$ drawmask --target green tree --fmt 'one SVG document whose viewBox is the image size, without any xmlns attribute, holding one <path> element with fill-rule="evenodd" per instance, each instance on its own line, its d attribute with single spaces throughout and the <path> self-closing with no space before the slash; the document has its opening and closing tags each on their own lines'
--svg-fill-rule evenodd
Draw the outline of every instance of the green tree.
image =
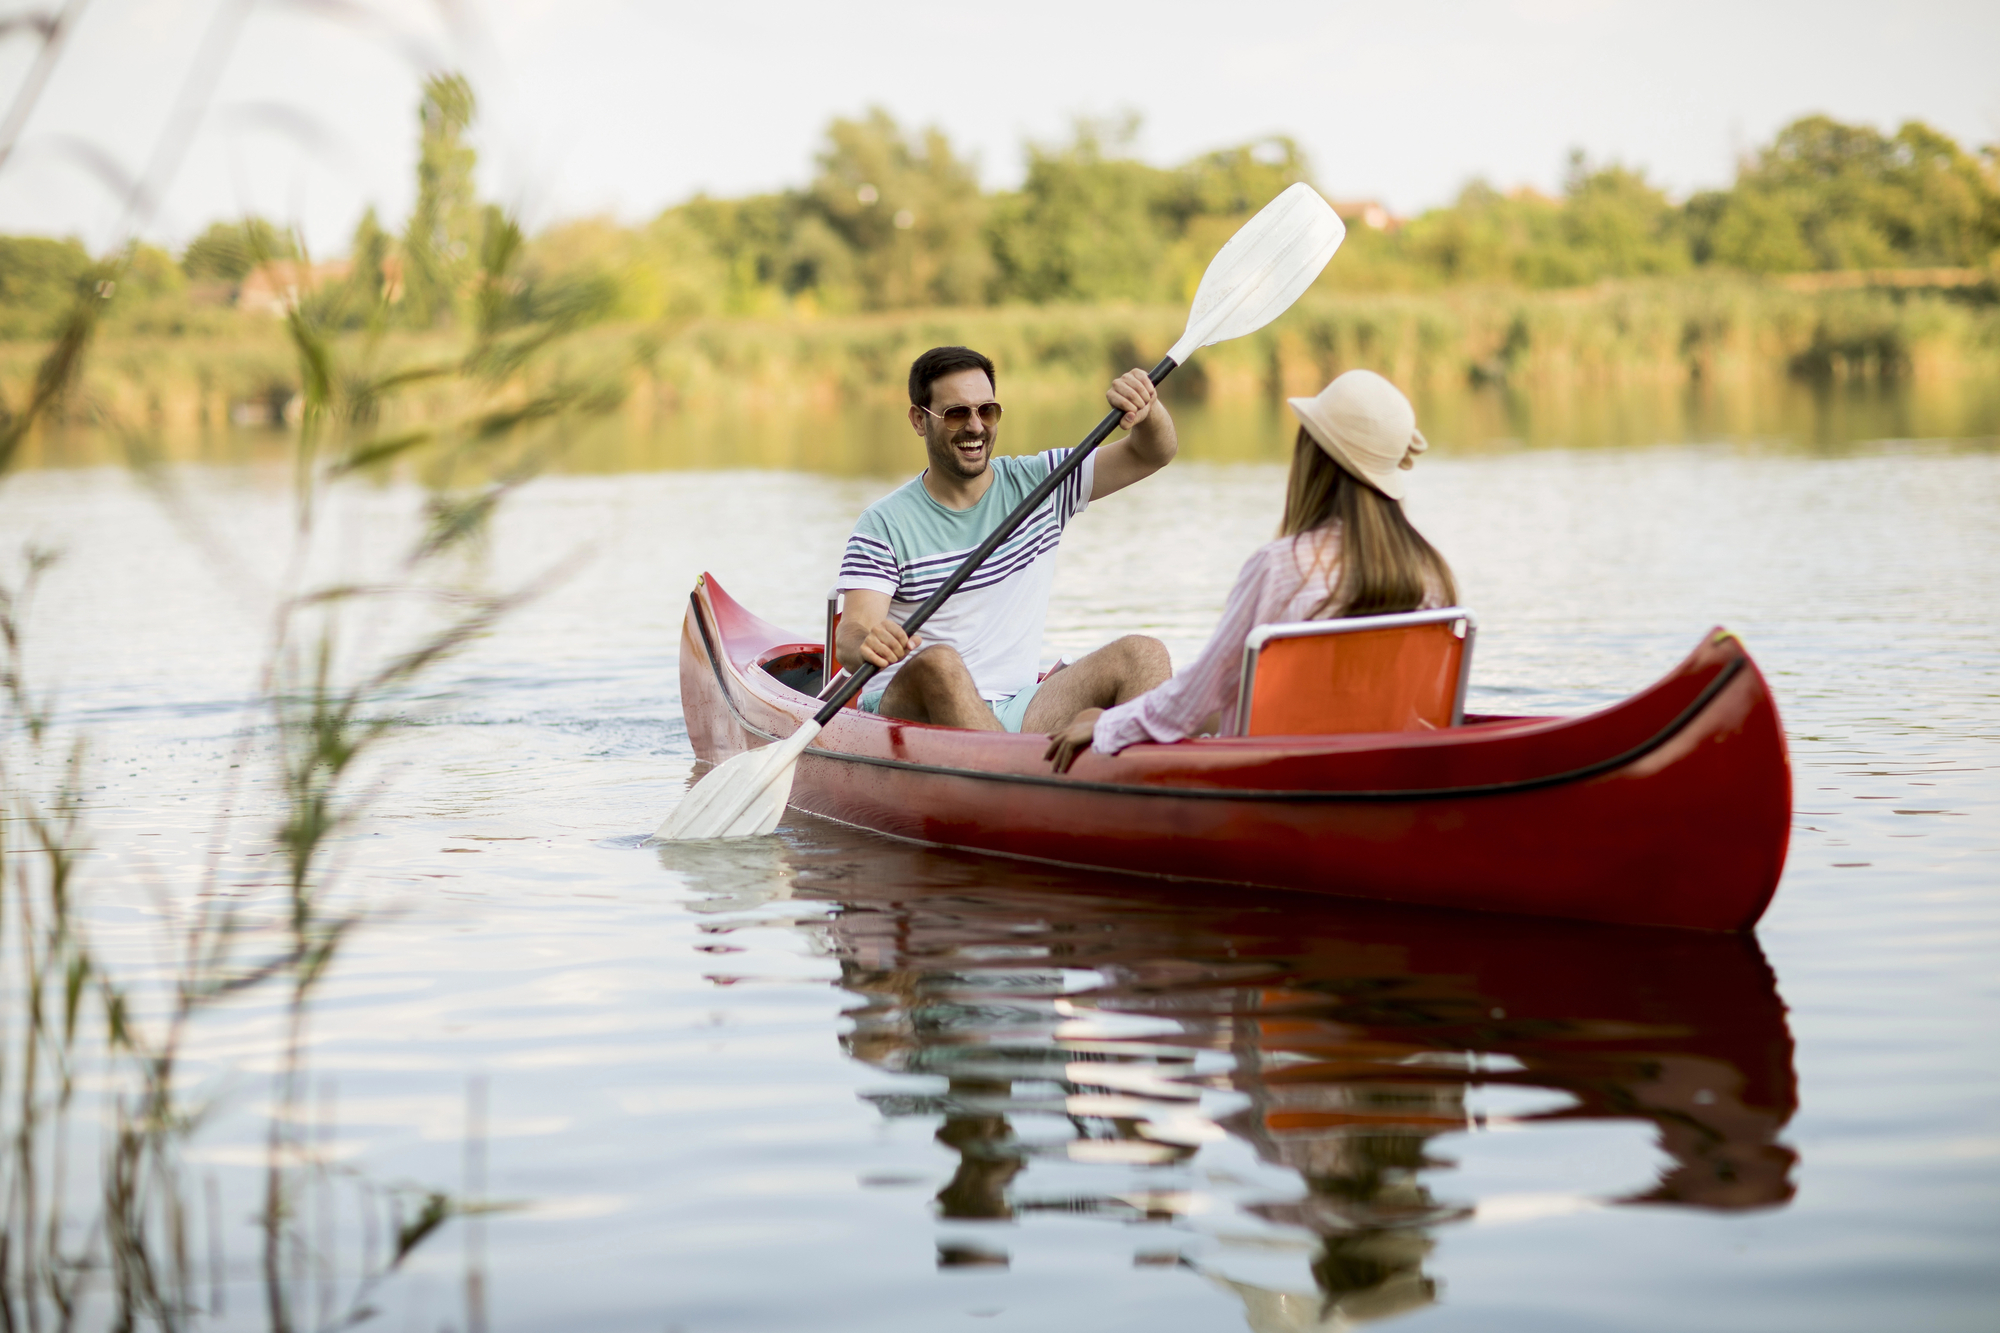
<svg viewBox="0 0 2000 1333">
<path fill-rule="evenodd" d="M 1909 263 L 1971 266 L 1984 263 L 2000 241 L 2000 183 L 1991 170 L 1991 158 L 1984 162 L 1963 150 L 1953 139 L 1919 121 L 1906 122 L 1895 136 L 1888 179 L 1891 189 L 1878 223 L 1902 258 Z"/>
<path fill-rule="evenodd" d="M 1715 261 L 1715 231 L 1727 212 L 1732 198 L 1731 192 L 1724 190 L 1695 191 L 1680 209 L 1680 223 L 1687 238 L 1691 258 L 1696 265 L 1705 265 Z"/>
<path fill-rule="evenodd" d="M 451 315 L 457 304 L 468 296 L 467 287 L 477 266 L 482 223 L 473 180 L 477 154 L 464 137 L 476 117 L 476 99 L 464 75 L 437 74 L 425 79 L 419 110 L 420 132 L 416 202 L 405 231 L 404 317 L 417 327 L 430 327 Z"/>
<path fill-rule="evenodd" d="M 807 227 L 803 198 L 794 192 L 724 200 L 700 196 L 661 215 L 654 225 L 685 240 L 701 238 L 711 262 L 702 265 L 690 251 L 682 259 L 717 274 L 720 307 L 729 314 L 773 314 L 783 309 L 787 300 L 809 292 L 852 294 L 854 257 L 846 242 L 821 224 Z"/>
<path fill-rule="evenodd" d="M 1446 284 L 1532 282 L 1538 285 L 1558 285 L 1586 279 L 1573 265 L 1553 263 L 1549 258 L 1560 250 L 1561 202 L 1525 188 L 1506 195 L 1477 179 L 1466 186 L 1451 207 L 1428 211 L 1406 226 L 1397 239 L 1416 266 Z"/>
<path fill-rule="evenodd" d="M 653 220 L 638 234 L 639 252 L 629 284 L 640 291 L 634 298 L 642 317 L 650 319 L 690 319 L 719 311 L 726 285 L 726 270 L 705 236 L 682 217 L 671 211 Z"/>
<path fill-rule="evenodd" d="M 128 252 L 122 272 L 110 283 L 110 301 L 104 311 L 105 326 L 131 332 L 179 334 L 189 331 L 192 310 L 186 298 L 189 280 L 176 258 L 164 249 L 137 242 Z"/>
<path fill-rule="evenodd" d="M 1164 182 L 1153 211 L 1166 247 L 1157 266 L 1153 298 L 1170 301 L 1191 300 L 1209 261 L 1246 218 L 1294 183 L 1310 179 L 1306 160 L 1298 145 L 1286 135 L 1204 153 L 1175 169 Z"/>
<path fill-rule="evenodd" d="M 61 325 L 77 298 L 79 285 L 87 279 L 95 267 L 87 250 L 74 238 L 60 240 L 37 237 L 0 237 L 0 338 L 13 339 L 48 337 Z"/>
<path fill-rule="evenodd" d="M 1681 272 L 1690 266 L 1690 255 L 1673 204 L 1640 173 L 1616 164 L 1591 168 L 1581 151 L 1573 152 L 1565 185 L 1559 232 L 1562 252 L 1569 256 L 1571 282 Z"/>
<path fill-rule="evenodd" d="M 1129 151 L 1138 130 L 1136 116 L 1118 123 L 1079 120 L 1068 145 L 1028 145 L 1028 171 L 1020 192 L 996 201 L 988 237 L 998 269 L 997 293 L 1005 298 L 1037 302 L 1152 298 L 1162 289 L 1161 263 L 1169 236 L 1174 175 L 1132 158 Z"/>
<path fill-rule="evenodd" d="M 383 298 L 390 281 L 390 259 L 394 240 L 381 225 L 373 205 L 366 208 L 353 233 L 349 246 L 350 269 L 349 285 L 364 308 L 373 306 Z"/>
<path fill-rule="evenodd" d="M 2000 242 L 2000 192 L 1990 169 L 1941 132 L 1913 120 L 1891 135 L 1821 115 L 1805 117 L 1786 126 L 1740 175 L 1728 202 L 1714 222 L 1712 248 L 1715 261 L 1757 271 L 1917 265 L 1982 265 Z"/>
<path fill-rule="evenodd" d="M 1707 250 L 1715 263 L 1754 273 L 1783 273 L 1815 268 L 1815 256 L 1794 212 L 1779 196 L 1757 191 L 1738 191 L 1726 196 L 1708 234 Z"/>
<path fill-rule="evenodd" d="M 177 298 L 185 292 L 189 280 L 169 252 L 154 246 L 141 243 L 134 246 L 124 275 L 119 284 L 119 292 L 152 300 Z"/>
<path fill-rule="evenodd" d="M 981 234 L 985 204 L 974 165 L 956 154 L 943 132 L 935 128 L 907 134 L 883 108 L 875 107 L 859 120 L 836 118 L 828 128 L 826 146 L 817 157 L 818 173 L 803 202 L 852 255 L 851 300 L 870 308 L 968 304 L 985 299 L 993 260 Z M 820 270 L 814 284 L 833 293 L 835 275 L 826 271 L 826 247 L 802 216 L 796 238 L 799 259 L 810 258 Z"/>
<path fill-rule="evenodd" d="M 1173 171 L 1157 205 L 1164 222 L 1178 234 L 1205 218 L 1239 219 L 1254 213 L 1290 185 L 1310 179 L 1306 159 L 1296 142 L 1289 137 L 1280 135 L 1203 154 Z"/>
<path fill-rule="evenodd" d="M 189 243 L 181 256 L 181 267 L 190 280 L 239 282 L 257 265 L 274 259 L 296 259 L 300 252 L 297 239 L 291 231 L 260 217 L 252 216 L 237 222 L 215 222 Z"/>
</svg>

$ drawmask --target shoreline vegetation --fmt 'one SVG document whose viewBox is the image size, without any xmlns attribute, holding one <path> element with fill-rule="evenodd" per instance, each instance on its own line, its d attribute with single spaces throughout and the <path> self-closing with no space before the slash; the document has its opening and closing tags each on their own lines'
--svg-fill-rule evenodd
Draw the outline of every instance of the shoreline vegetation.
<svg viewBox="0 0 2000 1333">
<path fill-rule="evenodd" d="M 1248 404 L 1315 392 L 1343 369 L 1368 365 L 1422 395 L 1486 388 L 1533 392 L 1642 386 L 1689 390 L 1788 379 L 1811 385 L 1939 385 L 2000 376 L 2000 306 L 1985 287 L 1853 286 L 1803 292 L 1764 277 L 1706 276 L 1616 281 L 1552 292 L 1476 287 L 1424 293 L 1312 293 L 1279 323 L 1253 337 L 1208 350 L 1170 383 L 1170 401 Z M 629 428 L 651 429 L 681 412 L 897 403 L 910 359 L 930 345 L 966 342 L 996 358 L 1008 401 L 1069 400 L 1100 390 L 1107 376 L 1152 359 L 1178 336 L 1186 311 L 1179 305 L 1123 304 L 916 310 L 809 316 L 703 318 L 672 326 L 611 322 L 577 330 L 550 372 L 603 375 L 623 383 L 622 417 Z M 75 388 L 68 425 L 121 420 L 168 439 L 240 426 L 275 426 L 297 413 L 297 353 L 280 322 L 247 320 L 228 333 L 199 337 L 105 331 Z M 377 354 L 387 373 L 451 354 L 461 340 L 451 329 L 336 334 L 337 342 L 378 337 Z M 42 345 L 0 342 L 0 393 L 17 402 L 37 372 Z M 440 389 L 416 392 L 383 426 L 406 425 L 460 408 Z"/>
<path fill-rule="evenodd" d="M 175 454 L 194 435 L 295 424 L 308 393 L 288 328 L 299 320 L 329 347 L 410 379 L 393 404 L 370 405 L 381 430 L 416 429 L 463 414 L 465 381 L 424 371 L 464 353 L 477 327 L 541 327 L 562 349 L 510 370 L 505 396 L 526 408 L 552 385 L 589 380 L 615 399 L 621 429 L 658 433 L 685 414 L 895 404 L 911 358 L 931 345 L 965 342 L 995 357 L 1009 404 L 1073 402 L 1173 343 L 1206 260 L 1252 211 L 1311 170 L 1294 141 L 1279 135 L 1160 168 L 1131 156 L 1137 122 L 1078 122 L 1068 143 L 1028 144 L 1022 186 L 991 193 L 939 130 L 908 131 L 880 110 L 831 122 L 808 184 L 738 199 L 695 198 L 634 226 L 601 217 L 561 223 L 531 237 L 474 189 L 476 97 L 460 75 L 428 79 L 418 115 L 417 201 L 400 233 L 366 212 L 343 258 L 315 262 L 293 231 L 260 217 L 213 224 L 176 255 L 140 242 L 96 260 L 75 240 L 0 236 L 0 426 L 31 455 L 47 453 L 14 424 L 37 419 L 36 431 L 154 438 Z M 1559 196 L 1472 181 L 1451 204 L 1401 219 L 1375 200 L 1335 200 L 1349 237 L 1321 280 L 1282 320 L 1253 337 L 1209 350 L 1169 382 L 1169 400 L 1185 405 L 1273 406 L 1357 365 L 1378 369 L 1421 398 L 1488 390 L 1533 396 L 1637 387 L 1698 393 L 1777 381 L 1812 386 L 1952 386 L 1960 397 L 2000 377 L 2000 144 L 1970 150 L 1917 121 L 1889 133 L 1816 115 L 1800 118 L 1741 161 L 1733 186 L 1674 200 L 1631 167 L 1573 156 Z M 91 344 L 49 362 L 65 328 Z M 504 284 L 488 281 L 498 249 L 508 253 Z"/>
</svg>

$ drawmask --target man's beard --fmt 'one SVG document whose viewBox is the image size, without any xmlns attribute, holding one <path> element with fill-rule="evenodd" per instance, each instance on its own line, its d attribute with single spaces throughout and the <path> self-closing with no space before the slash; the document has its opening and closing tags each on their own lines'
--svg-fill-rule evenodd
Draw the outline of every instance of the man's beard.
<svg viewBox="0 0 2000 1333">
<path fill-rule="evenodd" d="M 982 451 L 976 462 L 969 464 L 960 452 L 959 443 L 948 441 L 941 443 L 933 458 L 934 463 L 938 463 L 960 480 L 970 480 L 984 474 L 989 469 L 993 438 L 989 435 L 977 441 L 964 441 L 965 444 L 977 444 Z"/>
</svg>

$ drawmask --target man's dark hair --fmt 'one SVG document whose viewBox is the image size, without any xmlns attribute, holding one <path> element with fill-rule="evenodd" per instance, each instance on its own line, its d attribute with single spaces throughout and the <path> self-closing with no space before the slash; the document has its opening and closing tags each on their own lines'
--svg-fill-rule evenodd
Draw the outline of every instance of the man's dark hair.
<svg viewBox="0 0 2000 1333">
<path fill-rule="evenodd" d="M 912 364 L 909 375 L 908 389 L 912 406 L 928 407 L 931 400 L 931 387 L 940 377 L 971 369 L 983 370 L 991 383 L 997 384 L 992 361 L 982 354 L 964 346 L 943 346 L 933 348 L 920 355 Z"/>
</svg>

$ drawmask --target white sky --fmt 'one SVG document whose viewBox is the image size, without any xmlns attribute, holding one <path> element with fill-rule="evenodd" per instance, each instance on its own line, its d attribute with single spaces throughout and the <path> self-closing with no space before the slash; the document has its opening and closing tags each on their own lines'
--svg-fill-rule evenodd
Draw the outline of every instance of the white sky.
<svg viewBox="0 0 2000 1333">
<path fill-rule="evenodd" d="M 1570 147 L 1642 167 L 1675 192 L 1728 182 L 1735 154 L 1810 110 L 1887 127 L 1924 118 L 1969 144 L 2000 142 L 2000 4 L 1990 0 L 1393 0 L 1237 0 L 1227 3 L 1008 0 L 951 7 L 889 0 L 693 4 L 650 0 L 263 0 L 252 8 L 197 136 L 148 237 L 178 244 L 213 219 L 253 211 L 301 224 L 318 253 L 340 252 L 365 203 L 396 225 L 410 206 L 417 84 L 426 63 L 466 68 L 483 98 L 482 187 L 541 222 L 604 211 L 636 221 L 699 190 L 732 194 L 805 182 L 826 120 L 879 102 L 908 125 L 935 122 L 978 160 L 988 187 L 1019 181 L 1024 138 L 1059 139 L 1073 116 L 1142 113 L 1141 155 L 1162 164 L 1270 132 L 1291 132 L 1307 149 L 1321 188 L 1333 197 L 1378 197 L 1402 213 L 1447 201 L 1469 177 L 1555 188 Z M 97 247 L 114 240 L 121 210 L 96 175 L 79 165 L 85 143 L 135 177 L 153 150 L 219 0 L 93 0 L 14 157 L 0 174 L 0 231 L 79 235 Z M 0 42 L 0 98 L 19 88 L 34 48 L 19 32 Z"/>
</svg>

